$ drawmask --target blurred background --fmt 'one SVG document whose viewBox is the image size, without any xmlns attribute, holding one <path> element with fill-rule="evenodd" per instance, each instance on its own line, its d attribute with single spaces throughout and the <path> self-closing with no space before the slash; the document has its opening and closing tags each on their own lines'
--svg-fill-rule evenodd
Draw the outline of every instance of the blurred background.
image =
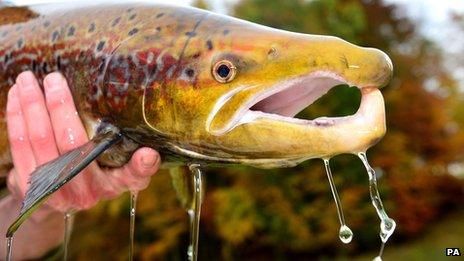
<svg viewBox="0 0 464 261">
<path fill-rule="evenodd" d="M 443 260 L 445 247 L 459 247 L 464 251 L 464 12 L 464 1 L 350 0 L 285 0 L 185 1 L 179 0 L 174 2 L 193 5 L 266 25 L 291 31 L 338 36 L 358 45 L 376 47 L 389 54 L 395 66 L 395 76 L 390 85 L 382 90 L 386 101 L 388 132 L 384 139 L 367 153 L 378 174 L 381 196 L 388 213 L 397 221 L 397 229 L 387 245 L 384 260 Z M 355 234 L 352 243 L 344 246 L 338 238 L 339 225 L 336 210 L 321 160 L 313 160 L 294 168 L 278 170 L 261 170 L 243 167 L 207 169 L 207 188 L 201 221 L 200 248 L 200 260 L 264 260 L 353 259 L 368 260 L 377 255 L 380 246 L 378 218 L 369 198 L 368 177 L 359 159 L 350 155 L 341 155 L 332 160 L 332 169 L 344 208 L 347 222 Z M 188 241 L 188 217 L 178 203 L 168 172 L 159 172 L 153 180 L 150 187 L 139 195 L 136 228 L 136 257 L 141 260 L 184 260 Z M 78 213 L 71 245 L 71 260 L 126 260 L 128 255 L 129 211 L 129 196 L 125 195 L 117 200 L 103 203 L 90 211 Z M 334 89 L 303 113 L 308 117 L 326 115 L 346 115 L 354 113 L 359 106 L 360 94 L 356 89 L 341 86 Z"/>
</svg>

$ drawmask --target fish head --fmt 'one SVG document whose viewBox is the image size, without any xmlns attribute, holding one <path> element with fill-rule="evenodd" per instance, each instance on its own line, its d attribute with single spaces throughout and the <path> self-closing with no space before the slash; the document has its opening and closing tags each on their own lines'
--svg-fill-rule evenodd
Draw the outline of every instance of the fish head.
<svg viewBox="0 0 464 261">
<path fill-rule="evenodd" d="M 392 62 L 385 53 L 376 49 L 359 47 L 336 37 L 294 33 L 270 28 L 231 18 L 209 14 L 185 22 L 188 28 L 179 35 L 164 54 L 174 55 L 171 75 L 147 87 L 143 101 L 144 123 L 151 129 L 166 136 L 171 150 L 178 154 L 209 161 L 232 162 L 264 167 L 292 166 L 311 158 L 326 158 L 343 153 L 358 153 L 375 144 L 386 133 L 384 103 L 379 88 L 387 85 L 392 76 Z M 295 115 L 310 105 L 340 83 L 358 88 L 363 96 L 360 107 L 354 115 L 334 118 L 322 117 L 312 120 L 296 119 Z M 170 41 L 170 37 L 165 37 L 163 41 Z"/>
</svg>

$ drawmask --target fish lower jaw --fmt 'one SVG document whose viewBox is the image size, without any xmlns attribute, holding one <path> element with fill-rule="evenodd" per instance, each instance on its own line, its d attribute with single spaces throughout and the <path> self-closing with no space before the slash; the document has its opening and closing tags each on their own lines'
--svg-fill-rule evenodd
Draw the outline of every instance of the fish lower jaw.
<svg viewBox="0 0 464 261">
<path fill-rule="evenodd" d="M 384 135 L 386 130 L 384 100 L 380 92 L 377 88 L 363 88 L 360 107 L 354 115 L 343 117 L 322 117 L 312 120 L 305 120 L 273 114 L 251 111 L 249 118 L 255 117 L 248 122 L 249 126 L 256 124 L 262 125 L 267 124 L 272 124 L 276 130 L 273 139 L 276 143 L 280 136 L 288 136 L 287 143 L 292 144 L 297 147 L 299 157 L 305 160 L 313 158 L 329 158 L 336 155 L 348 153 L 356 154 L 365 151 L 369 148 L 377 143 Z M 292 142 L 292 139 L 297 140 L 297 142 Z M 292 157 L 297 156 L 293 153 Z"/>
<path fill-rule="evenodd" d="M 249 110 L 245 113 L 237 125 L 244 124 L 252 124 L 253 122 L 265 119 L 268 120 L 297 125 L 305 126 L 309 128 L 338 128 L 342 129 L 345 126 L 358 126 L 360 130 L 363 129 L 371 129 L 376 130 L 380 129 L 385 130 L 385 116 L 384 101 L 380 91 L 376 88 L 361 88 L 362 97 L 360 107 L 356 113 L 352 115 L 343 117 L 321 117 L 311 120 L 301 119 L 283 115 L 259 111 Z"/>
</svg>

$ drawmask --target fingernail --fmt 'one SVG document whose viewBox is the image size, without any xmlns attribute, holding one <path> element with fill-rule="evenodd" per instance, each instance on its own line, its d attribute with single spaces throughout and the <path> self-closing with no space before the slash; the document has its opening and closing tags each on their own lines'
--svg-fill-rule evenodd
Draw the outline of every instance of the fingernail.
<svg viewBox="0 0 464 261">
<path fill-rule="evenodd" d="M 28 72 L 23 72 L 18 79 L 19 84 L 26 90 L 33 89 L 34 85 L 34 77 L 32 73 Z"/>
<path fill-rule="evenodd" d="M 9 89 L 8 96 L 10 100 L 13 96 L 15 99 L 15 97 L 17 93 L 17 85 L 15 84 Z"/>
<path fill-rule="evenodd" d="M 52 90 L 60 89 L 61 88 L 62 80 L 63 80 L 61 74 L 57 73 L 53 73 L 49 75 L 48 75 L 46 79 L 47 85 L 48 83 L 48 88 Z"/>
<path fill-rule="evenodd" d="M 157 160 L 157 157 L 149 156 L 142 156 L 141 162 L 142 160 L 142 165 L 146 168 L 150 168 L 154 166 Z"/>
</svg>

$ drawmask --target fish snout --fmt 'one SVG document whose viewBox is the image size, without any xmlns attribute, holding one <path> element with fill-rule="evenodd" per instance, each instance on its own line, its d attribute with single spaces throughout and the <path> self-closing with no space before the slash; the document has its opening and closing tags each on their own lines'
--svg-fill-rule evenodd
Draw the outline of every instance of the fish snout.
<svg viewBox="0 0 464 261">
<path fill-rule="evenodd" d="M 303 57 L 309 66 L 309 70 L 313 72 L 318 71 L 325 71 L 336 75 L 346 83 L 352 86 L 357 86 L 358 88 L 373 87 L 380 88 L 386 86 L 391 80 L 393 73 L 393 66 L 392 61 L 386 53 L 377 49 L 358 46 L 350 43 L 338 37 L 324 36 L 308 36 L 303 39 L 302 45 L 292 49 L 296 57 Z"/>
<path fill-rule="evenodd" d="M 388 85 L 391 80 L 393 76 L 393 65 L 392 61 L 388 55 L 384 52 L 378 49 L 372 48 L 364 48 L 369 58 L 365 59 L 369 62 L 365 65 L 366 67 L 366 83 L 370 83 L 369 86 L 358 86 L 361 87 L 375 87 L 380 88 Z"/>
</svg>

